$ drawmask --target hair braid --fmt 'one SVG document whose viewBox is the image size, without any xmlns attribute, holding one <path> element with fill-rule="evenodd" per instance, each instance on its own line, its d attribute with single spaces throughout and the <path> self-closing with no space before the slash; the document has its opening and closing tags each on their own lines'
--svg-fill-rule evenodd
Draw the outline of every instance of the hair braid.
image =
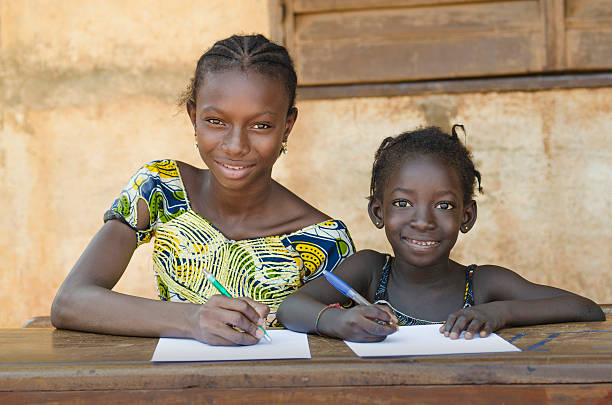
<svg viewBox="0 0 612 405">
<path fill-rule="evenodd" d="M 292 61 L 287 51 L 283 46 L 273 43 L 261 34 L 255 35 L 233 36 L 217 42 L 207 51 L 202 55 L 198 61 L 195 73 L 187 89 L 180 99 L 180 103 L 196 103 L 197 91 L 206 73 L 226 71 L 237 69 L 244 71 L 252 70 L 258 73 L 281 79 L 285 85 L 289 98 L 288 113 L 294 105 L 297 82 L 297 78 Z"/>
<path fill-rule="evenodd" d="M 470 152 L 463 144 L 457 135 L 456 128 L 460 127 L 465 130 L 463 125 L 456 124 L 452 126 L 451 135 L 447 134 L 437 127 L 428 127 L 402 133 L 398 136 L 385 138 L 376 152 L 373 165 L 369 199 L 375 198 L 381 200 L 386 181 L 396 167 L 409 157 L 428 155 L 435 157 L 456 171 L 459 177 L 464 195 L 462 196 L 465 204 L 474 196 L 474 189 L 477 181 L 478 191 L 482 192 L 480 172 L 475 169 Z"/>
</svg>

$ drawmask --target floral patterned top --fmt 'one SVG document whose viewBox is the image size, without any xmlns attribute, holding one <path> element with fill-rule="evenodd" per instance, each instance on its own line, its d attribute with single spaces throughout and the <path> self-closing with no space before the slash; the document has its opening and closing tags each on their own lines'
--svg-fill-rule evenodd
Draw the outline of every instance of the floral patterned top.
<svg viewBox="0 0 612 405">
<path fill-rule="evenodd" d="M 211 223 L 192 210 L 176 162 L 172 160 L 158 160 L 145 165 L 132 176 L 127 185 L 104 216 L 104 220 L 119 219 L 136 231 L 138 246 L 154 238 L 153 264 L 160 300 L 205 303 L 212 295 L 220 293 L 208 282 L 204 271 L 211 273 L 234 297 L 248 297 L 270 306 L 269 326 L 274 323 L 276 310 L 285 297 L 305 283 L 319 276 L 324 269 L 331 271 L 341 262 L 354 252 L 354 246 L 346 226 L 339 220 L 329 220 L 309 226 L 287 234 L 238 240 L 229 240 Z M 150 224 L 147 229 L 137 230 L 137 203 L 141 199 L 147 204 L 150 214 Z"/>
</svg>

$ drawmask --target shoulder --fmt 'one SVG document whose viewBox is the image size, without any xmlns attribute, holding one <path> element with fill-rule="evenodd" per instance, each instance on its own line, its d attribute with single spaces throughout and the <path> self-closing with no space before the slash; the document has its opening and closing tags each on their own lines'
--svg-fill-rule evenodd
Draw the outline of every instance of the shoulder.
<svg viewBox="0 0 612 405">
<path fill-rule="evenodd" d="M 138 169 L 137 173 L 147 173 L 159 177 L 178 177 L 177 162 L 171 159 L 161 159 L 148 162 L 144 164 Z"/>
<path fill-rule="evenodd" d="M 322 212 L 313 206 L 279 183 L 275 182 L 274 203 L 274 207 L 284 207 L 283 212 L 287 213 L 287 220 L 293 224 L 294 229 L 300 229 L 307 226 L 323 222 L 332 219 L 328 215 Z"/>
<path fill-rule="evenodd" d="M 176 162 L 170 159 L 161 159 L 148 162 L 142 165 L 132 176 L 128 185 L 128 189 L 142 189 L 147 190 L 161 182 L 171 182 L 179 178 Z"/>
<path fill-rule="evenodd" d="M 487 264 L 475 266 L 474 274 L 474 278 L 480 280 L 492 280 L 490 281 L 513 279 L 524 280 L 520 275 L 513 271 L 504 267 L 496 265 Z"/>
<path fill-rule="evenodd" d="M 530 282 L 514 271 L 498 265 L 481 265 L 476 268 L 474 272 L 473 277 L 475 300 L 480 303 L 499 300 L 515 299 L 523 294 L 525 290 L 529 290 L 538 285 L 536 285 Z"/>
<path fill-rule="evenodd" d="M 196 167 L 190 164 L 180 161 L 174 161 L 178 177 L 179 175 L 185 184 L 189 183 L 193 183 L 198 180 L 203 176 L 208 175 L 208 170 Z"/>
<path fill-rule="evenodd" d="M 365 250 L 361 250 L 348 257 L 341 265 L 341 272 L 370 273 L 377 273 L 381 271 L 385 263 L 388 256 L 385 254 L 372 250 L 367 249 Z"/>
<path fill-rule="evenodd" d="M 372 250 L 366 249 L 357 252 L 349 257 L 339 265 L 338 269 L 333 272 L 337 274 L 350 285 L 353 285 L 363 292 L 370 291 L 366 294 L 371 298 L 374 296 L 373 292 L 376 288 L 379 279 L 386 261 L 389 256 L 383 253 Z"/>
</svg>

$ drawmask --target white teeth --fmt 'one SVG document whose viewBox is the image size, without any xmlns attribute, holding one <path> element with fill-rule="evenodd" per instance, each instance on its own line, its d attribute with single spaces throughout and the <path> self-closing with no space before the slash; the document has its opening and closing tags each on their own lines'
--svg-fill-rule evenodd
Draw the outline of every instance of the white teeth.
<svg viewBox="0 0 612 405">
<path fill-rule="evenodd" d="M 222 163 L 222 167 L 223 166 L 230 169 L 237 170 L 243 169 L 246 166 L 233 166 L 225 164 Z"/>
<path fill-rule="evenodd" d="M 433 246 L 438 244 L 438 242 L 436 241 L 423 241 L 411 239 L 409 239 L 410 242 L 417 245 L 424 246 Z"/>
</svg>

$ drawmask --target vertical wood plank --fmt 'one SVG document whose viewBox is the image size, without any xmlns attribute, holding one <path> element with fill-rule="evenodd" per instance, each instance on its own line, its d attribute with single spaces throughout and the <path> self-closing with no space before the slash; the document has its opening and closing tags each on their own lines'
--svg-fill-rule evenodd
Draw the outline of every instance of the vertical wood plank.
<svg viewBox="0 0 612 405">
<path fill-rule="evenodd" d="M 545 34 L 546 60 L 544 70 L 553 71 L 557 71 L 565 69 L 567 65 L 566 50 L 565 27 L 565 0 L 541 0 L 542 17 Z"/>
<path fill-rule="evenodd" d="M 294 42 L 295 40 L 295 22 L 296 14 L 294 10 L 294 0 L 282 0 L 282 4 L 284 17 L 283 20 L 284 24 L 284 45 L 287 49 L 292 57 L 297 71 L 296 55 L 296 51 Z M 298 71 L 298 82 L 300 76 Z"/>
<path fill-rule="evenodd" d="M 285 16 L 284 9 L 283 0 L 268 0 L 269 19 L 270 27 L 269 38 L 270 40 L 279 44 L 285 44 L 285 33 L 283 24 Z"/>
</svg>

